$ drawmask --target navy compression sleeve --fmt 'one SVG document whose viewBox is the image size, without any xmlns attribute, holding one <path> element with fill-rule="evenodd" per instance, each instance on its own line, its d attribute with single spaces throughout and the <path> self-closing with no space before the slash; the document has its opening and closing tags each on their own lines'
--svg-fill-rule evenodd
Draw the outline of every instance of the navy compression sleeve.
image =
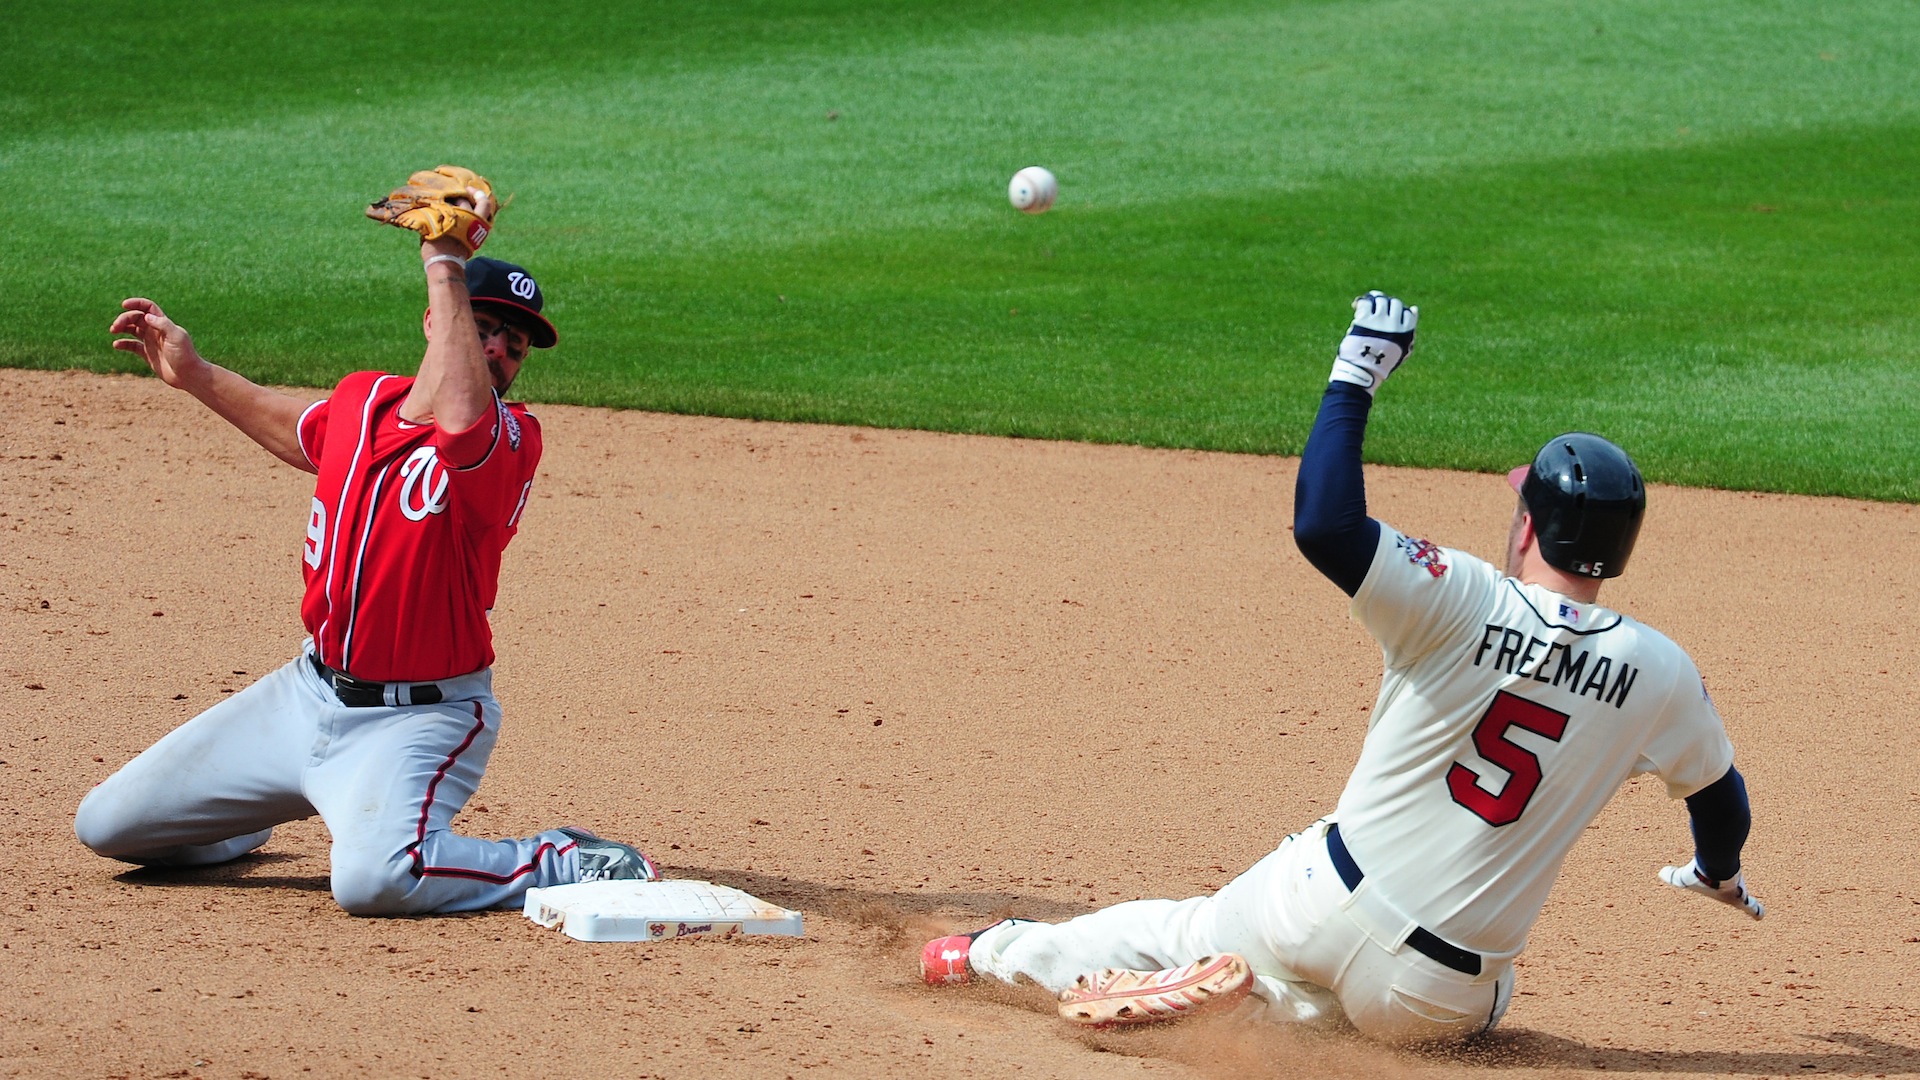
<svg viewBox="0 0 1920 1080">
<path fill-rule="evenodd" d="M 1696 851 L 1696 860 L 1702 873 L 1717 881 L 1727 881 L 1739 873 L 1741 852 L 1750 830 L 1751 810 L 1743 778 L 1736 769 L 1730 768 L 1724 776 L 1686 799 Z"/>
<path fill-rule="evenodd" d="M 1370 566 L 1379 541 L 1380 524 L 1367 515 L 1361 457 L 1361 449 L 1372 398 L 1365 389 L 1347 382 L 1329 382 L 1302 456 L 1295 492 L 1294 539 L 1305 558 L 1350 596 L 1356 594 Z"/>
</svg>

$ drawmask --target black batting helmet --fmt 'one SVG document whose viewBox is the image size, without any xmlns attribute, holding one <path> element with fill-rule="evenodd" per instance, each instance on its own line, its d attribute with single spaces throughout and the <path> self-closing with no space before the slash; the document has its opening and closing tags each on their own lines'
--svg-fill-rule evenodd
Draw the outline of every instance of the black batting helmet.
<svg viewBox="0 0 1920 1080">
<path fill-rule="evenodd" d="M 1513 469 L 1508 478 L 1531 514 L 1541 556 L 1549 565 L 1573 574 L 1595 578 L 1613 578 L 1623 573 L 1638 534 L 1645 511 L 1645 485 L 1638 468 L 1622 449 L 1608 440 L 1590 433 L 1574 432 L 1557 436 L 1540 449 L 1531 465 Z"/>
</svg>

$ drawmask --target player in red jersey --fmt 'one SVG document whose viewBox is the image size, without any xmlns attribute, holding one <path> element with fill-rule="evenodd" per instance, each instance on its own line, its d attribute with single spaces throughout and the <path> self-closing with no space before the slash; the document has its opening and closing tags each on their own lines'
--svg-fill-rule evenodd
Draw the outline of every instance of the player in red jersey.
<svg viewBox="0 0 1920 1080">
<path fill-rule="evenodd" d="M 140 355 L 167 384 L 190 393 L 284 462 L 317 475 L 304 548 L 304 655 L 176 729 L 90 792 L 78 810 L 74 829 L 84 844 L 101 855 L 148 865 L 195 866 L 225 862 L 261 847 L 276 824 L 319 814 L 332 834 L 332 889 L 338 904 L 353 914 L 384 915 L 479 909 L 516 903 L 527 888 L 599 879 L 654 879 L 655 867 L 639 850 L 569 827 L 522 839 L 490 841 L 453 834 L 448 825 L 476 789 L 498 733 L 502 710 L 491 692 L 492 641 L 487 615 L 495 599 L 501 558 L 525 509 L 542 447 L 539 422 L 521 404 L 502 401 L 530 350 L 557 342 L 537 281 L 520 266 L 479 257 L 450 236 L 422 243 L 428 298 L 425 356 L 414 378 L 369 371 L 348 375 L 325 400 L 311 403 L 253 383 L 200 357 L 187 332 L 149 299 L 127 299 L 112 326 L 115 347 Z"/>
</svg>

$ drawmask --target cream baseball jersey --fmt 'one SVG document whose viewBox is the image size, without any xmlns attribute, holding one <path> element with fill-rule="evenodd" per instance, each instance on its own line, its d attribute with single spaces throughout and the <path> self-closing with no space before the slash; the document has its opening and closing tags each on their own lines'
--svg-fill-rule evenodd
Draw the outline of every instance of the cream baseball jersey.
<svg viewBox="0 0 1920 1080">
<path fill-rule="evenodd" d="M 1352 613 L 1381 643 L 1386 672 L 1361 753 L 1334 815 L 1356 863 L 1403 912 L 1453 944 L 1494 956 L 1521 950 L 1569 850 L 1622 783 L 1640 772 L 1660 775 L 1672 797 L 1685 797 L 1719 779 L 1733 764 L 1733 749 L 1694 664 L 1678 644 L 1630 617 L 1506 577 L 1482 559 L 1383 528 L 1371 566 L 1352 602 Z"/>
<path fill-rule="evenodd" d="M 330 397 L 307 408 L 298 422 L 301 447 L 318 472 L 305 541 L 303 619 L 323 663 L 361 679 L 380 681 L 431 681 L 477 671 L 494 661 L 488 614 L 495 600 L 502 553 L 518 529 L 542 450 L 539 422 L 518 403 L 502 403 L 465 432 L 447 432 L 434 424 L 410 424 L 398 415 L 414 379 L 363 371 L 344 378 Z"/>
</svg>

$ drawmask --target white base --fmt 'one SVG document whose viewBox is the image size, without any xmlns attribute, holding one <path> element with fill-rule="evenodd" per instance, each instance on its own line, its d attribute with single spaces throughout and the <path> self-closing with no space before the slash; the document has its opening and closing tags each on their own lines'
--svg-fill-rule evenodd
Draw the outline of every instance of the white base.
<svg viewBox="0 0 1920 1080">
<path fill-rule="evenodd" d="M 582 941 L 651 941 L 705 934 L 729 935 L 733 933 L 802 936 L 802 913 L 770 904 L 737 889 L 698 880 L 596 881 L 527 890 L 523 912 L 532 921 Z"/>
</svg>

